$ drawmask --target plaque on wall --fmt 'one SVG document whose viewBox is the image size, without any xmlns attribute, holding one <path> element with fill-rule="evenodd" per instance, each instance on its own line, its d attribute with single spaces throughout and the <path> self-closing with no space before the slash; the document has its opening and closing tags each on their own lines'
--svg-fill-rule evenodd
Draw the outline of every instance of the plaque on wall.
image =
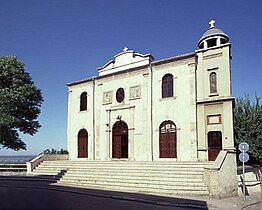
<svg viewBox="0 0 262 210">
<path fill-rule="evenodd" d="M 136 86 L 130 87 L 130 98 L 129 96 L 130 100 L 136 99 L 139 99 L 141 95 L 140 86 L 139 84 L 138 86 Z"/>
<path fill-rule="evenodd" d="M 207 124 L 210 125 L 217 124 L 221 124 L 221 115 L 220 114 L 218 115 L 211 115 L 207 116 Z"/>
<path fill-rule="evenodd" d="M 112 103 L 112 99 L 113 91 L 106 91 L 108 92 L 104 92 L 103 95 L 103 104 L 111 104 Z"/>
</svg>

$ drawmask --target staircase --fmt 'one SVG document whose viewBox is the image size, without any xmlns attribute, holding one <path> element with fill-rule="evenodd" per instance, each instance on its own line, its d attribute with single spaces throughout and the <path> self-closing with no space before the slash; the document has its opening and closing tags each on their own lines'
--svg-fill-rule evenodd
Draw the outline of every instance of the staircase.
<svg viewBox="0 0 262 210">
<path fill-rule="evenodd" d="M 212 162 L 164 162 L 160 161 L 156 162 L 106 161 L 70 161 L 44 161 L 31 173 L 35 175 L 50 175 L 57 178 L 57 183 L 64 185 L 82 186 L 88 188 L 119 191 L 143 193 L 160 194 L 198 195 L 209 195 L 207 187 L 203 179 L 204 168 L 212 165 Z"/>
</svg>

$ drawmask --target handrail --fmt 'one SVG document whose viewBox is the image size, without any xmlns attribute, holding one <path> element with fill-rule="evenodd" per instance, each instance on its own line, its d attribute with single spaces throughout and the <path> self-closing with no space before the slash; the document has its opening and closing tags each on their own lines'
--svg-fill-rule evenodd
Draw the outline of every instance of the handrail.
<svg viewBox="0 0 262 210">
<path fill-rule="evenodd" d="M 224 162 L 228 154 L 231 153 L 235 154 L 237 152 L 230 150 L 224 150 L 220 151 L 216 159 L 213 164 L 213 165 L 205 167 L 205 169 L 216 170 L 220 170 L 223 165 Z"/>
</svg>

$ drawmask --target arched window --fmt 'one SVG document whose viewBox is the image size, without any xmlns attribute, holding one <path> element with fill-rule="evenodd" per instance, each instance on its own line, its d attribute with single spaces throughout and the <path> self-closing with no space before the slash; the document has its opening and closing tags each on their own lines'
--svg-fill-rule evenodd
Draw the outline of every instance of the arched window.
<svg viewBox="0 0 262 210">
<path fill-rule="evenodd" d="M 87 110 L 87 92 L 83 92 L 80 96 L 80 111 L 84 111 Z"/>
<path fill-rule="evenodd" d="M 176 158 L 177 156 L 177 143 L 176 126 L 174 122 L 167 120 L 169 121 L 166 121 L 162 122 L 159 128 L 159 153 L 160 158 Z"/>
<path fill-rule="evenodd" d="M 210 83 L 210 93 L 217 93 L 217 76 L 215 72 L 212 72 L 209 77 Z"/>
<path fill-rule="evenodd" d="M 171 74 L 167 74 L 163 76 L 162 81 L 162 98 L 171 97 L 173 97 L 173 75 Z"/>
</svg>

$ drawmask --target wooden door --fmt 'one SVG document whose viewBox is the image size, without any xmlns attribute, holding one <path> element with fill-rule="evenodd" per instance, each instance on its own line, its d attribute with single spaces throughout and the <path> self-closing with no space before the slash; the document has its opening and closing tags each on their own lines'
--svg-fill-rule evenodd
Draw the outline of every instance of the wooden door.
<svg viewBox="0 0 262 210">
<path fill-rule="evenodd" d="M 176 131 L 176 127 L 175 123 L 169 120 L 161 123 L 159 130 L 159 153 L 160 153 L 159 157 L 162 158 L 177 158 L 177 144 Z"/>
<path fill-rule="evenodd" d="M 121 158 L 128 158 L 128 136 L 126 135 L 122 135 L 121 138 Z"/>
<path fill-rule="evenodd" d="M 128 128 L 127 124 L 123 121 L 120 120 L 115 123 L 113 127 L 113 134 L 112 151 L 112 158 L 128 158 Z"/>
<path fill-rule="evenodd" d="M 169 139 L 168 137 L 169 141 L 168 143 L 169 149 L 169 158 L 177 158 L 176 143 L 177 145 L 176 140 L 176 133 L 170 133 L 169 135 Z"/>
<path fill-rule="evenodd" d="M 175 158 L 177 157 L 176 146 L 176 133 L 161 133 L 160 136 L 160 145 L 159 143 L 160 151 L 160 158 Z"/>
<path fill-rule="evenodd" d="M 78 158 L 87 158 L 88 156 L 88 134 L 86 130 L 85 129 L 81 129 L 78 134 Z"/>
<path fill-rule="evenodd" d="M 221 131 L 210 131 L 212 132 L 208 132 L 208 160 L 210 161 L 214 161 L 218 155 L 219 153 L 222 149 L 222 135 Z"/>
<path fill-rule="evenodd" d="M 113 136 L 113 158 L 121 158 L 121 136 Z"/>
</svg>

